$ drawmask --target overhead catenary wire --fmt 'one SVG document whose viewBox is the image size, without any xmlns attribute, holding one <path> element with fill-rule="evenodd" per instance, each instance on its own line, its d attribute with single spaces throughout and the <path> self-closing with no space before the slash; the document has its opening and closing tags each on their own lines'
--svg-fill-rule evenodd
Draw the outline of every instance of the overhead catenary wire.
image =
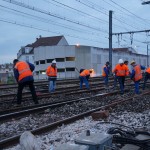
<svg viewBox="0 0 150 150">
<path fill-rule="evenodd" d="M 82 29 L 82 32 L 89 34 L 95 35 L 99 36 L 100 34 L 95 32 L 91 32 L 84 29 L 76 28 L 78 27 L 74 28 L 65 24 L 59 23 L 58 23 L 55 21 L 48 19 L 46 19 L 42 17 L 37 16 L 27 13 L 14 9 L 6 7 L 7 6 L 0 5 L 0 7 L 13 11 L 24 15 L 25 17 L 25 15 L 33 18 L 36 18 L 36 20 L 44 22 L 49 24 L 50 23 L 64 28 L 79 32 L 81 32 Z M 105 36 L 104 38 L 106 38 Z"/>
<path fill-rule="evenodd" d="M 14 24 L 20 26 L 34 29 L 43 31 L 48 32 L 54 33 L 59 35 L 62 33 L 58 32 L 52 31 L 48 29 L 45 29 L 31 25 L 22 23 L 19 23 L 15 21 L 9 20 L 3 19 L 5 18 L 0 18 L 0 21 L 3 22 L 11 24 Z M 79 39 L 79 38 L 85 40 L 92 41 L 97 43 L 101 43 L 102 42 L 98 41 L 88 38 L 86 38 L 74 35 L 69 34 L 65 34 L 63 35 L 67 36 Z"/>
<path fill-rule="evenodd" d="M 51 13 L 53 12 L 46 11 L 36 7 L 28 5 L 24 3 L 19 2 L 15 0 L 2 0 L 4 1 L 12 4 L 17 5 L 21 7 L 23 7 L 34 11 L 48 15 L 52 17 L 58 18 L 59 19 L 64 20 L 68 22 L 76 24 L 82 26 L 89 28 L 94 30 L 103 32 L 104 33 L 109 33 L 107 31 L 96 27 L 93 27 L 89 25 L 82 23 L 78 21 L 76 21 L 72 19 L 62 16 L 61 16 L 57 14 Z"/>
</svg>

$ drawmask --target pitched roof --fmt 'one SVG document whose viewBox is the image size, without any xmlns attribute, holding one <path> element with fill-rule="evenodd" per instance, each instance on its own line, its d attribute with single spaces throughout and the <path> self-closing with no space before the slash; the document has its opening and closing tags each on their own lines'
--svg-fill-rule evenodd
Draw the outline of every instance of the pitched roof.
<svg viewBox="0 0 150 150">
<path fill-rule="evenodd" d="M 57 45 L 59 42 L 63 37 L 64 36 L 56 36 L 52 37 L 43 37 L 37 38 L 37 39 L 34 43 L 26 45 L 26 47 L 31 47 L 46 46 L 50 46 Z"/>
</svg>

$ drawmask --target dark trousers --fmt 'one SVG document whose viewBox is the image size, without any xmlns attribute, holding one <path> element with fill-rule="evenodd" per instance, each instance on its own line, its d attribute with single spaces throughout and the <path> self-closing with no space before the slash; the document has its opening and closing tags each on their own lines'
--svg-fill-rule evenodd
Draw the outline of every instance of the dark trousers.
<svg viewBox="0 0 150 150">
<path fill-rule="evenodd" d="M 38 104 L 37 96 L 36 95 L 35 88 L 33 82 L 34 81 L 25 81 L 27 82 L 19 83 L 18 84 L 17 100 L 17 104 L 21 104 L 22 98 L 22 93 L 23 89 L 27 84 L 29 86 L 32 96 L 33 100 L 35 104 Z"/>
<path fill-rule="evenodd" d="M 125 93 L 124 92 L 124 87 L 125 77 L 123 76 L 117 76 L 118 81 L 120 86 L 121 94 Z"/>
<path fill-rule="evenodd" d="M 145 89 L 146 83 L 149 78 L 150 80 L 150 74 L 146 72 L 145 75 L 143 87 L 143 91 Z"/>
<path fill-rule="evenodd" d="M 80 89 L 82 89 L 82 86 L 84 82 L 86 87 L 88 90 L 89 88 L 89 83 L 86 77 L 79 76 L 81 77 L 79 77 L 80 81 Z"/>
<path fill-rule="evenodd" d="M 106 77 L 103 77 L 106 88 L 108 85 L 108 76 L 104 76 Z"/>
</svg>

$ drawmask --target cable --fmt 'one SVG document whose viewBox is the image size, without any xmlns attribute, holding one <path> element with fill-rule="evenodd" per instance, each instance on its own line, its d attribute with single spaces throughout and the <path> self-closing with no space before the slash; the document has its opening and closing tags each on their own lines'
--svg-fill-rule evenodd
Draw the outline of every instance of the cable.
<svg viewBox="0 0 150 150">
<path fill-rule="evenodd" d="M 77 21 L 64 17 L 63 17 L 59 15 L 54 14 L 50 12 L 44 10 L 31 6 L 24 3 L 19 2 L 14 0 L 2 0 L 4 1 L 12 4 L 17 5 L 21 7 L 23 7 L 34 11 L 48 15 L 59 19 L 67 21 L 72 23 L 86 27 L 97 31 L 97 30 L 103 32 L 104 33 L 108 33 L 108 32 L 102 29 L 94 27 L 92 27 L 86 24 L 81 23 Z"/>
<path fill-rule="evenodd" d="M 43 21 L 46 23 L 49 23 L 50 21 L 50 23 L 64 28 L 79 32 L 81 32 L 81 31 L 82 30 L 82 32 L 88 32 L 91 34 L 93 34 L 99 36 L 100 34 L 87 31 L 82 29 L 77 29 L 73 28 L 69 26 L 67 26 L 64 24 L 55 22 L 51 20 L 47 19 L 37 16 L 33 15 L 23 12 L 19 11 L 15 9 L 10 8 L 0 5 L 0 7 L 11 10 L 12 11 L 14 11 L 18 13 L 22 13 L 19 15 L 23 14 L 25 17 L 25 15 L 33 18 L 38 18 L 36 20 L 44 22 Z"/>
<path fill-rule="evenodd" d="M 17 21 L 7 20 L 5 19 L 4 21 L 4 18 L 0 18 L 0 21 L 3 22 L 13 24 L 20 26 L 34 29 L 42 31 L 49 32 L 57 34 L 61 35 L 60 34 L 62 33 L 58 32 L 50 31 L 50 30 L 37 27 L 36 27 L 32 25 L 25 24 L 16 22 Z M 63 34 L 66 36 L 67 36 L 79 39 L 79 38 L 84 40 L 91 41 L 98 43 L 103 43 L 105 42 L 96 41 L 92 39 L 80 37 L 78 36 L 67 34 Z"/>
<path fill-rule="evenodd" d="M 55 0 L 50 0 L 52 1 L 59 4 L 64 6 L 79 13 L 83 14 L 89 17 L 91 17 L 97 20 L 108 24 L 109 22 L 96 17 L 92 15 L 85 12 L 79 10 L 71 7 L 67 5 L 62 3 Z M 51 3 L 47 0 L 42 0 L 48 3 Z"/>
</svg>

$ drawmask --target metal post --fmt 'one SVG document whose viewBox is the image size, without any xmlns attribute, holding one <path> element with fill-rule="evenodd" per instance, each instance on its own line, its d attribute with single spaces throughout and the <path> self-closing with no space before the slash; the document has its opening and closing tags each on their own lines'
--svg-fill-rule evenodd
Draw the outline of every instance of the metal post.
<svg viewBox="0 0 150 150">
<path fill-rule="evenodd" d="M 148 47 L 148 43 L 147 45 L 147 68 L 149 65 L 149 55 L 148 51 L 149 51 Z"/>
<path fill-rule="evenodd" d="M 112 12 L 110 9 L 109 14 L 109 58 L 110 68 L 110 72 L 112 72 Z"/>
</svg>

